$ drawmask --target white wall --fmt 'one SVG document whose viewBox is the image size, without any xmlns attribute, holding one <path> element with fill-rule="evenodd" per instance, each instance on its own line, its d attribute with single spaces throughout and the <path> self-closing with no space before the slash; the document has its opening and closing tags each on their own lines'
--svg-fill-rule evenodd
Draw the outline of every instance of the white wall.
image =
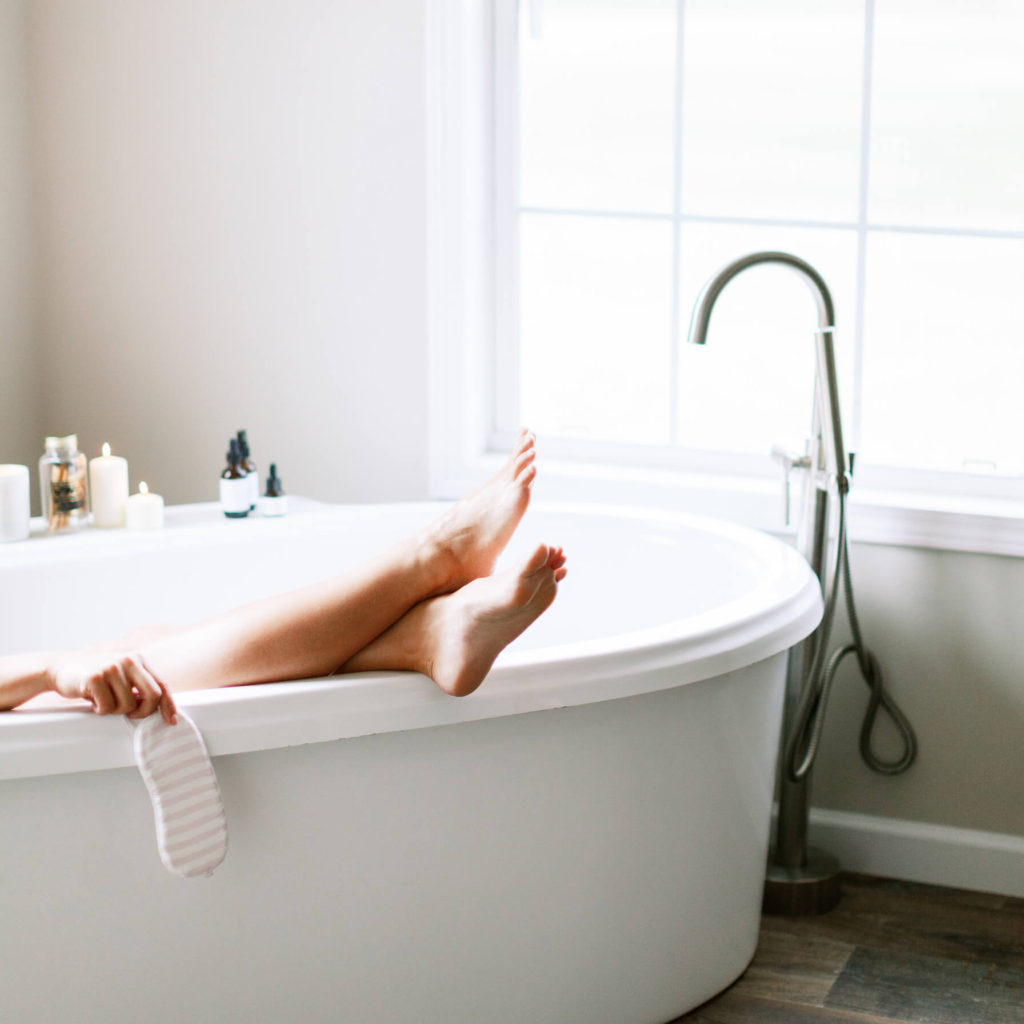
<svg viewBox="0 0 1024 1024">
<path fill-rule="evenodd" d="M 82 449 L 93 455 L 105 439 L 129 459 L 134 483 L 142 477 L 173 502 L 212 499 L 230 435 L 245 426 L 261 471 L 275 460 L 288 490 L 330 500 L 413 498 L 426 495 L 425 202 L 424 192 L 423 15 L 419 0 L 218 0 L 35 0 L 29 6 L 30 105 L 38 223 L 37 329 L 42 361 L 44 433 L 78 432 Z"/>
<path fill-rule="evenodd" d="M 26 37 L 24 0 L 0 0 L 0 461 L 33 465 L 42 451 L 37 437 L 35 364 L 31 327 L 31 300 L 32 240 L 30 216 L 30 180 L 28 150 Z"/>
</svg>

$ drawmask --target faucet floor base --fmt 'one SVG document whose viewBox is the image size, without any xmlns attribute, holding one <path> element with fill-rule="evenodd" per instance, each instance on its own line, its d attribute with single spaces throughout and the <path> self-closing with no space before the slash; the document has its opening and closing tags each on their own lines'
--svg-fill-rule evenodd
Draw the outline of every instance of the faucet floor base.
<svg viewBox="0 0 1024 1024">
<path fill-rule="evenodd" d="M 765 914 L 792 917 L 808 916 L 825 913 L 835 907 L 840 897 L 839 875 L 840 867 L 838 860 L 830 854 L 817 848 L 808 848 L 805 865 L 798 868 L 789 868 L 774 863 L 774 849 L 770 854 L 765 884 L 762 909 Z"/>
</svg>

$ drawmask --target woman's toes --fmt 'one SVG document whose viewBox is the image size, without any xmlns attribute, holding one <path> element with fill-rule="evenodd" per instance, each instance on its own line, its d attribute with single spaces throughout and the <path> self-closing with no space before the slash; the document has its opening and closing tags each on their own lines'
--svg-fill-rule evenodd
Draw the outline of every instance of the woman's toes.
<svg viewBox="0 0 1024 1024">
<path fill-rule="evenodd" d="M 516 457 L 514 463 L 514 476 L 517 477 L 524 472 L 527 468 L 532 466 L 536 458 L 536 451 L 532 446 L 520 452 Z"/>
<path fill-rule="evenodd" d="M 518 466 L 523 458 L 530 459 L 536 456 L 536 441 L 535 436 L 531 433 L 525 433 L 519 437 L 510 454 L 512 459 Z"/>
<path fill-rule="evenodd" d="M 524 429 L 518 437 L 513 447 L 513 453 L 520 453 L 533 447 L 535 443 L 535 436 L 528 430 Z"/>
<path fill-rule="evenodd" d="M 540 544 L 532 553 L 522 569 L 520 575 L 525 576 L 536 572 L 547 565 L 550 555 L 551 550 L 547 544 Z"/>
</svg>

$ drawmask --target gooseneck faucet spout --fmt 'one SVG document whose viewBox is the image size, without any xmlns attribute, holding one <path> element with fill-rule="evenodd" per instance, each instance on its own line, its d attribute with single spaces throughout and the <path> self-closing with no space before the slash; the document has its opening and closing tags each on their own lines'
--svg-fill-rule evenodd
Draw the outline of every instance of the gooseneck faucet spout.
<svg viewBox="0 0 1024 1024">
<path fill-rule="evenodd" d="M 755 265 L 771 263 L 784 265 L 796 271 L 807 283 L 815 298 L 818 315 L 818 326 L 816 335 L 817 371 L 815 406 L 815 432 L 820 438 L 817 470 L 826 471 L 834 475 L 839 492 L 845 494 L 849 486 L 846 456 L 843 441 L 832 333 L 834 329 L 834 309 L 829 289 L 820 274 L 804 260 L 785 252 L 763 251 L 741 257 L 726 265 L 709 280 L 697 298 L 691 320 L 688 339 L 691 343 L 705 345 L 712 310 L 717 299 L 727 284 L 741 272 Z M 829 442 L 824 445 L 826 433 Z"/>
</svg>

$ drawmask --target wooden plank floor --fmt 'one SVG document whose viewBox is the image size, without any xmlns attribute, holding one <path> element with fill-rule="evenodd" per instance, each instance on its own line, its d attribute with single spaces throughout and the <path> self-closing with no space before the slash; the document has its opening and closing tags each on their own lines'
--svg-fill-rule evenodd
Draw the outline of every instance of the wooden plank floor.
<svg viewBox="0 0 1024 1024">
<path fill-rule="evenodd" d="M 843 874 L 841 903 L 829 914 L 806 918 L 763 917 L 757 955 L 744 975 L 725 992 L 672 1024 L 932 1024 L 1024 1024 L 1024 899 L 848 874 Z"/>
</svg>

